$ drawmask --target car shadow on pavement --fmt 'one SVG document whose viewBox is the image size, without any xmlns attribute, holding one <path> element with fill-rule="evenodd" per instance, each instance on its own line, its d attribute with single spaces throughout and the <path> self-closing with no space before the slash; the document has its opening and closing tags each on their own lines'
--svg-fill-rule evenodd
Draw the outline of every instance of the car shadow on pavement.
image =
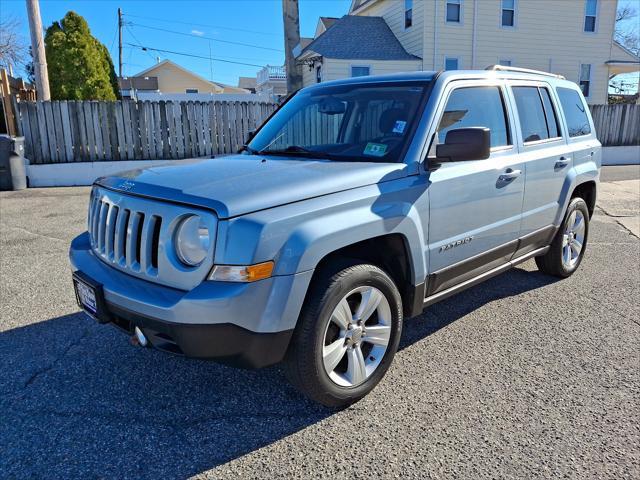
<svg viewBox="0 0 640 480">
<path fill-rule="evenodd" d="M 291 435 L 334 414 L 304 399 L 286 381 L 278 366 L 256 371 L 238 370 L 213 363 L 186 359 L 130 345 L 123 334 L 110 327 L 97 325 L 79 312 L 0 333 L 0 453 L 0 472 L 9 477 L 73 478 L 78 477 L 125 478 L 186 478 L 220 465 Z M 401 349 L 419 341 L 491 301 L 541 287 L 554 281 L 551 277 L 516 269 L 432 307 L 423 315 L 406 323 Z M 291 451 L 292 458 L 303 453 Z"/>
</svg>

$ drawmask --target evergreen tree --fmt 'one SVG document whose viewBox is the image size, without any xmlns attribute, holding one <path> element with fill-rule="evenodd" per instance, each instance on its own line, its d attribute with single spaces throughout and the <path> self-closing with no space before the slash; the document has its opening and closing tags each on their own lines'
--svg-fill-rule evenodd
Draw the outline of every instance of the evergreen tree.
<svg viewBox="0 0 640 480">
<path fill-rule="evenodd" d="M 114 100 L 118 97 L 117 79 L 112 61 L 106 47 L 91 35 L 86 19 L 70 10 L 60 22 L 55 22 L 47 29 L 45 37 L 45 45 L 49 74 L 51 97 L 55 100 Z"/>
</svg>

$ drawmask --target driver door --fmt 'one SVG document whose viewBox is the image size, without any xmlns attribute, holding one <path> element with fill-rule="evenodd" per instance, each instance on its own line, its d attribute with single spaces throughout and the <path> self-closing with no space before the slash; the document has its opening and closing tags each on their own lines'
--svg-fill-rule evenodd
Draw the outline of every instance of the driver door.
<svg viewBox="0 0 640 480">
<path fill-rule="evenodd" d="M 453 129 L 469 127 L 488 127 L 491 133 L 491 153 L 488 159 L 442 163 L 429 173 L 429 226 L 428 230 L 429 274 L 427 285 L 427 297 L 436 294 L 508 262 L 516 250 L 520 229 L 525 179 L 523 163 L 519 161 L 512 124 L 512 115 L 504 85 L 500 82 L 474 81 L 454 81 L 445 89 L 440 109 L 434 140 L 430 153 L 430 166 L 434 163 L 435 144 L 444 142 L 447 132 Z"/>
</svg>

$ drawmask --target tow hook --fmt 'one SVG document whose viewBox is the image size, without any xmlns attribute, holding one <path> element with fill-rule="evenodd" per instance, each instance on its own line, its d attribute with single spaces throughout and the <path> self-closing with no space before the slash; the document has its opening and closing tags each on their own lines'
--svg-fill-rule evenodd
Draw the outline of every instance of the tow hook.
<svg viewBox="0 0 640 480">
<path fill-rule="evenodd" d="M 139 327 L 136 326 L 134 330 L 134 334 L 130 339 L 131 344 L 135 346 L 136 345 L 143 346 L 141 347 L 146 347 L 149 343 L 147 338 L 144 334 Z"/>
</svg>

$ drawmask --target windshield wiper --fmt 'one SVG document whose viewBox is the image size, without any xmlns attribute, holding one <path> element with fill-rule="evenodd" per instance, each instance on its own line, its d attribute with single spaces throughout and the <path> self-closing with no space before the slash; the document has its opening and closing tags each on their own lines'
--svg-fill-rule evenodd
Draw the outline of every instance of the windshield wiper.
<svg viewBox="0 0 640 480">
<path fill-rule="evenodd" d="M 248 153 L 252 155 L 256 155 L 260 153 L 256 150 L 252 148 L 245 144 L 239 149 L 238 153 L 242 153 L 243 151 L 247 151 Z"/>
<path fill-rule="evenodd" d="M 267 155 L 300 155 L 307 156 L 313 158 L 326 158 L 329 156 L 327 154 L 320 152 L 313 151 L 297 145 L 290 145 L 284 149 L 272 150 L 264 149 L 259 151 L 258 154 Z"/>
</svg>

